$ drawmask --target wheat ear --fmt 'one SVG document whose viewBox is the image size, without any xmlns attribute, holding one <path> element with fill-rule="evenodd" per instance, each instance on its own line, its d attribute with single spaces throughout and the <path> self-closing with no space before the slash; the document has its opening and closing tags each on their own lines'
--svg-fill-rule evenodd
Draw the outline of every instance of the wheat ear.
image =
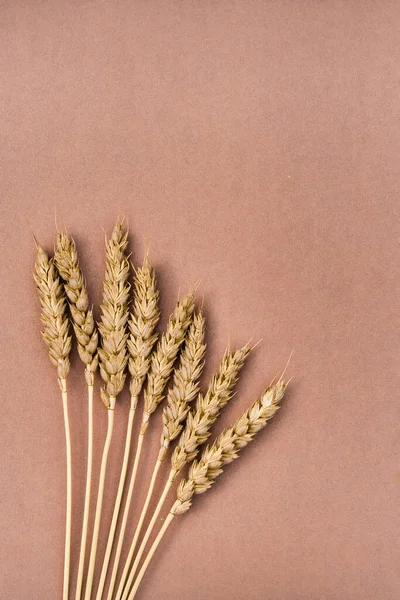
<svg viewBox="0 0 400 600">
<path fill-rule="evenodd" d="M 154 553 L 174 517 L 185 512 L 190 508 L 194 494 L 202 494 L 211 487 L 215 480 L 223 471 L 223 467 L 238 458 L 238 452 L 247 445 L 275 414 L 279 408 L 278 404 L 283 396 L 287 385 L 281 379 L 278 383 L 267 389 L 263 394 L 236 422 L 232 427 L 225 429 L 215 442 L 204 450 L 200 459 L 193 462 L 190 468 L 188 478 L 181 481 L 177 491 L 177 499 L 170 511 L 139 572 L 129 596 L 127 600 L 134 600 L 138 588 Z"/>
<path fill-rule="evenodd" d="M 174 374 L 173 384 L 168 393 L 166 405 L 163 410 L 162 420 L 163 426 L 160 443 L 160 450 L 157 458 L 144 504 L 128 554 L 120 581 L 115 600 L 120 600 L 128 574 L 136 546 L 153 492 L 158 472 L 162 462 L 165 457 L 171 441 L 177 438 L 182 429 L 184 421 L 189 410 L 189 403 L 195 398 L 199 391 L 199 380 L 204 364 L 204 355 L 206 347 L 204 343 L 205 327 L 205 318 L 199 310 L 194 316 L 185 340 L 185 344 L 180 357 L 180 363 Z"/>
<path fill-rule="evenodd" d="M 86 367 L 85 375 L 88 386 L 93 386 L 94 382 L 94 374 L 98 365 L 98 358 L 97 354 L 98 344 L 98 333 L 95 324 L 92 310 L 89 306 L 88 294 L 83 275 L 80 268 L 76 245 L 74 239 L 63 232 L 57 234 L 57 241 L 54 260 L 59 273 L 63 281 L 66 294 L 72 318 L 73 327 L 76 335 L 79 355 Z"/>
<path fill-rule="evenodd" d="M 128 364 L 131 377 L 130 385 L 131 403 L 129 413 L 124 453 L 119 482 L 107 544 L 99 584 L 97 591 L 96 600 L 101 600 L 105 584 L 122 498 L 125 483 L 131 444 L 133 422 L 138 400 L 150 363 L 150 355 L 157 338 L 155 331 L 160 315 L 158 304 L 159 293 L 156 284 L 155 271 L 146 253 L 143 266 L 134 270 L 134 300 L 129 321 L 129 331 L 128 342 L 129 357 Z"/>
<path fill-rule="evenodd" d="M 240 371 L 250 351 L 250 347 L 247 345 L 233 353 L 229 350 L 226 350 L 218 371 L 212 378 L 206 395 L 198 394 L 196 408 L 188 413 L 186 424 L 185 428 L 173 453 L 171 460 L 172 467 L 163 491 L 144 536 L 132 567 L 122 598 L 126 600 L 136 572 L 148 541 L 174 480 L 183 467 L 197 455 L 200 445 L 206 441 L 210 434 L 210 428 L 217 418 L 221 409 L 229 400 L 232 396 L 234 386 L 237 381 Z"/>
<path fill-rule="evenodd" d="M 87 536 L 90 507 L 92 468 L 93 444 L 93 397 L 94 375 L 98 365 L 97 351 L 98 347 L 98 333 L 95 324 L 92 310 L 89 306 L 89 300 L 84 278 L 80 269 L 76 245 L 73 238 L 61 231 L 57 236 L 57 241 L 54 259 L 60 275 L 64 282 L 64 289 L 67 297 L 78 347 L 78 352 L 81 359 L 86 366 L 85 371 L 85 377 L 88 388 L 88 429 L 87 466 L 84 507 L 77 581 L 75 599 L 80 600 L 82 589 L 83 575 Z"/>
<path fill-rule="evenodd" d="M 43 326 L 42 336 L 48 347 L 51 362 L 57 367 L 58 380 L 62 395 L 63 411 L 66 445 L 67 484 L 66 521 L 63 590 L 63 600 L 68 600 L 69 583 L 71 534 L 72 514 L 72 462 L 70 433 L 68 411 L 68 401 L 66 379 L 70 367 L 69 358 L 71 347 L 71 338 L 69 334 L 69 323 L 66 310 L 66 302 L 63 288 L 53 259 L 49 257 L 37 243 L 36 245 L 35 280 L 39 295 L 41 306 L 41 319 Z"/>
<path fill-rule="evenodd" d="M 156 409 L 163 398 L 164 391 L 172 371 L 173 366 L 191 321 L 194 308 L 194 291 L 190 291 L 177 305 L 169 320 L 166 331 L 162 335 L 152 356 L 144 397 L 144 406 L 141 426 L 137 444 L 135 458 L 131 474 L 129 486 L 120 529 L 107 600 L 111 600 L 115 585 L 128 517 L 144 438 L 148 425 L 150 416 Z"/>
<path fill-rule="evenodd" d="M 103 401 L 107 409 L 108 421 L 107 432 L 102 456 L 90 555 L 85 594 L 85 600 L 90 600 L 92 588 L 100 524 L 105 479 L 108 455 L 112 437 L 114 421 L 114 411 L 117 395 L 122 391 L 125 380 L 125 368 L 128 360 L 126 346 L 127 335 L 126 326 L 129 314 L 128 304 L 130 287 L 127 280 L 129 275 L 129 262 L 126 254 L 127 242 L 127 233 L 123 228 L 123 222 L 118 222 L 113 231 L 111 238 L 106 241 L 106 264 L 101 311 L 101 320 L 99 327 L 101 338 L 101 347 L 98 351 L 100 361 L 99 366 L 104 385 L 101 391 Z"/>
</svg>

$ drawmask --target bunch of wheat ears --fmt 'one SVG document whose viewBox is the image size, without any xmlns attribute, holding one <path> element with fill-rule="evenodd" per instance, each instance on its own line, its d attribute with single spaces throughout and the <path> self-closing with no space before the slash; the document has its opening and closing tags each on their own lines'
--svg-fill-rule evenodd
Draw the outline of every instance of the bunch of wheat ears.
<svg viewBox="0 0 400 600">
<path fill-rule="evenodd" d="M 194 495 L 207 491 L 226 465 L 238 457 L 238 453 L 276 413 L 287 386 L 282 373 L 277 375 L 261 395 L 232 426 L 224 430 L 214 442 L 201 451 L 222 408 L 234 396 L 234 387 L 251 348 L 249 344 L 235 351 L 228 348 L 205 393 L 201 392 L 199 381 L 204 365 L 205 349 L 205 321 L 201 307 L 195 308 L 195 288 L 179 301 L 169 319 L 165 331 L 159 336 L 156 330 L 160 315 L 155 271 L 146 252 L 142 267 L 133 267 L 133 280 L 131 286 L 127 230 L 123 220 L 118 220 L 110 238 L 105 240 L 105 273 L 100 322 L 95 322 L 74 240 L 65 232 L 58 232 L 54 254 L 51 258 L 36 242 L 35 280 L 41 304 L 42 337 L 47 345 L 51 362 L 56 366 L 62 398 L 66 442 L 67 486 L 63 600 L 69 600 L 72 509 L 72 463 L 68 406 L 67 381 L 73 329 L 79 355 L 84 364 L 88 398 L 87 474 L 81 529 L 81 537 L 75 600 L 133 600 L 154 552 L 175 516 L 182 514 L 190 508 Z M 97 553 L 109 451 L 113 433 L 114 411 L 118 409 L 117 398 L 123 389 L 128 373 L 130 378 L 130 405 L 128 413 L 124 454 L 104 556 Z M 151 477 L 147 495 L 132 540 L 127 540 L 126 532 L 144 440 L 152 415 L 164 401 L 159 452 Z M 108 425 L 102 453 L 95 508 L 91 507 L 93 452 L 93 393 L 97 369 L 102 379 L 100 394 L 107 413 Z M 177 440 L 170 454 L 171 467 L 165 486 L 138 547 L 161 464 L 168 458 L 171 444 Z M 149 540 L 172 486 L 187 465 L 186 477 L 179 482 L 168 514 L 146 555 Z M 138 404 L 142 409 L 140 429 L 136 442 L 132 443 L 133 422 Z M 97 589 L 94 584 L 95 564 L 102 559 L 102 567 Z M 120 561 L 124 543 L 129 543 L 129 551 L 124 566 Z M 92 538 L 88 544 L 89 523 L 92 523 Z M 132 449 L 133 466 L 127 478 Z M 109 561 L 114 548 L 114 562 Z"/>
</svg>

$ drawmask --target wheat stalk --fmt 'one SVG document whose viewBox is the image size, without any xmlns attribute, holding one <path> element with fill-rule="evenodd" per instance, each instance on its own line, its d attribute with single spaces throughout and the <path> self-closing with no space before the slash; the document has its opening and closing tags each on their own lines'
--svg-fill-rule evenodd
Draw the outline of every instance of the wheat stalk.
<svg viewBox="0 0 400 600">
<path fill-rule="evenodd" d="M 88 294 L 79 263 L 76 245 L 72 237 L 63 232 L 58 232 L 54 259 L 59 273 L 64 282 L 64 289 L 67 297 L 78 347 L 78 352 L 81 359 L 86 366 L 85 371 L 85 377 L 88 388 L 88 432 L 87 467 L 83 519 L 76 591 L 76 600 L 80 600 L 82 588 L 85 555 L 90 506 L 92 468 L 93 446 L 93 397 L 94 375 L 98 365 L 97 349 L 98 345 L 98 334 L 95 324 L 92 310 L 89 306 Z"/>
<path fill-rule="evenodd" d="M 168 393 L 166 405 L 163 410 L 162 420 L 163 424 L 159 454 L 155 464 L 147 494 L 123 570 L 115 600 L 120 600 L 138 540 L 153 492 L 157 476 L 162 462 L 166 455 L 169 445 L 180 433 L 185 419 L 189 410 L 189 404 L 199 392 L 199 380 L 204 364 L 204 355 L 206 347 L 204 343 L 205 320 L 200 310 L 194 316 L 188 331 L 184 347 L 181 354 L 179 367 L 175 371 L 173 384 Z"/>
<path fill-rule="evenodd" d="M 39 295 L 41 306 L 41 319 L 43 326 L 42 336 L 48 347 L 51 362 L 57 367 L 58 380 L 62 395 L 64 421 L 66 445 L 67 481 L 66 522 L 63 591 L 63 600 L 68 600 L 70 561 L 72 510 L 72 461 L 70 433 L 68 411 L 68 401 L 66 379 L 70 368 L 69 357 L 71 346 L 71 338 L 69 334 L 69 324 L 67 316 L 65 295 L 53 258 L 49 258 L 36 241 L 35 280 Z"/>
<path fill-rule="evenodd" d="M 100 524 L 105 479 L 108 455 L 112 437 L 114 421 L 114 410 L 117 395 L 122 391 L 125 380 L 125 368 L 128 360 L 126 346 L 127 335 L 126 326 L 129 314 L 128 306 L 130 285 L 127 280 L 129 275 L 129 262 L 126 254 L 127 242 L 127 233 L 123 228 L 123 223 L 118 221 L 109 240 L 106 240 L 106 266 L 99 329 L 101 336 L 101 347 L 98 351 L 100 361 L 99 366 L 104 385 L 101 391 L 103 401 L 107 409 L 108 417 L 107 432 L 101 462 L 94 525 L 85 594 L 85 600 L 90 600 L 93 580 Z"/>
<path fill-rule="evenodd" d="M 177 515 L 182 514 L 190 508 L 194 494 L 202 494 L 211 487 L 215 480 L 223 471 L 223 467 L 230 463 L 238 457 L 238 452 L 247 445 L 275 414 L 279 407 L 278 405 L 284 394 L 287 384 L 280 379 L 276 384 L 268 388 L 262 395 L 236 422 L 232 427 L 225 429 L 215 442 L 204 450 L 200 459 L 193 462 L 190 468 L 188 478 L 181 481 L 177 491 L 177 499 L 172 507 L 139 572 L 132 589 L 127 600 L 134 600 L 138 588 L 155 551 L 173 519 Z"/>
<path fill-rule="evenodd" d="M 144 406 L 141 426 L 136 449 L 135 460 L 132 469 L 128 491 L 122 520 L 108 593 L 107 600 L 111 600 L 115 585 L 126 527 L 137 473 L 139 464 L 144 437 L 148 427 L 149 419 L 163 398 L 164 391 L 172 371 L 173 366 L 191 321 L 194 308 L 194 291 L 190 291 L 177 305 L 169 320 L 166 331 L 162 335 L 152 356 L 144 397 Z"/>
<path fill-rule="evenodd" d="M 210 434 L 210 428 L 217 418 L 221 410 L 233 395 L 233 389 L 245 361 L 251 348 L 247 345 L 233 353 L 227 348 L 217 372 L 212 379 L 205 395 L 199 394 L 195 409 L 188 413 L 186 424 L 185 428 L 173 453 L 171 460 L 172 467 L 163 491 L 144 536 L 128 578 L 122 598 L 126 600 L 137 569 L 149 538 L 175 478 L 187 463 L 194 459 L 199 450 L 199 446 L 205 442 Z"/>
<path fill-rule="evenodd" d="M 130 386 L 131 402 L 128 420 L 124 454 L 116 498 L 99 584 L 97 591 L 96 600 L 101 600 L 103 592 L 114 539 L 125 482 L 130 452 L 133 422 L 138 400 L 150 363 L 150 354 L 157 339 L 155 328 L 159 320 L 160 314 L 158 303 L 159 294 L 156 284 L 155 270 L 146 254 L 142 267 L 135 269 L 134 284 L 134 300 L 129 322 L 129 335 L 127 340 L 129 355 L 128 365 L 131 377 Z"/>
</svg>

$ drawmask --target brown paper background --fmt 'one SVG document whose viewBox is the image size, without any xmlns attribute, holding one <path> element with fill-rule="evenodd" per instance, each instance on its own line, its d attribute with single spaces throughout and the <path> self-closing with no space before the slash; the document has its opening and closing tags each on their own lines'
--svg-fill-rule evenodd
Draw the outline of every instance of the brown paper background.
<svg viewBox="0 0 400 600">
<path fill-rule="evenodd" d="M 129 219 L 133 261 L 141 262 L 147 238 L 151 240 L 151 255 L 159 274 L 164 325 L 178 295 L 199 279 L 208 321 L 208 360 L 203 385 L 216 367 L 228 338 L 234 346 L 263 338 L 246 367 L 236 396 L 215 429 L 232 421 L 260 392 L 295 349 L 287 374 L 294 377 L 280 414 L 184 518 L 177 519 L 149 570 L 138 599 L 333 600 L 396 599 L 400 596 L 399 497 L 399 383 L 398 248 L 400 123 L 399 112 L 399 70 L 400 12 L 398 2 L 150 1 L 38 2 L 4 1 L 0 10 L 1 112 L 1 383 L 2 389 L 0 598 L 17 599 L 61 598 L 64 524 L 65 467 L 62 410 L 55 376 L 39 334 L 39 307 L 31 275 L 35 251 L 26 218 L 45 249 L 52 250 L 56 220 L 75 236 L 93 302 L 99 304 L 103 271 L 103 229 L 109 233 L 119 212 Z M 69 390 L 74 452 L 74 503 L 81 511 L 85 468 L 86 401 L 82 365 L 74 354 Z M 127 393 L 119 403 L 105 502 L 104 523 L 109 522 L 127 414 Z M 153 419 L 130 526 L 132 530 L 158 443 L 160 412 Z M 97 394 L 95 417 L 97 458 L 105 431 L 106 415 Z M 80 524 L 75 518 L 72 575 L 76 577 Z"/>
</svg>

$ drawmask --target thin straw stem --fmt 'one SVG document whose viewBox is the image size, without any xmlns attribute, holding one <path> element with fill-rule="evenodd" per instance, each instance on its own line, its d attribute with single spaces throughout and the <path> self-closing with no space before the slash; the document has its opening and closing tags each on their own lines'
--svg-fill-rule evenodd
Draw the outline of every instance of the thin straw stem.
<svg viewBox="0 0 400 600">
<path fill-rule="evenodd" d="M 130 566 L 138 540 L 148 508 L 152 495 L 159 470 L 162 463 L 162 460 L 157 459 L 155 465 L 145 501 L 142 510 L 129 551 L 119 585 L 115 600 L 120 600 L 123 589 L 126 581 Z"/>
<path fill-rule="evenodd" d="M 122 600 L 127 600 L 130 588 L 131 588 L 134 577 L 148 541 L 155 525 L 160 512 L 163 506 L 167 496 L 170 490 L 175 477 L 175 471 L 171 470 L 169 477 L 150 522 L 147 528 L 137 554 L 126 584 L 122 598 Z M 119 600 L 118 595 L 115 600 Z"/>
<path fill-rule="evenodd" d="M 168 513 L 163 525 L 158 534 L 151 547 L 141 568 L 139 572 L 134 585 L 128 598 L 128 600 L 134 600 L 136 593 L 150 562 L 162 539 L 173 519 L 175 515 L 171 513 Z"/>
<path fill-rule="evenodd" d="M 128 422 L 127 427 L 125 447 L 121 471 L 116 499 L 106 549 L 98 588 L 96 598 L 96 600 L 101 600 L 104 588 L 115 535 L 119 513 L 126 477 L 130 451 L 132 432 L 135 413 L 136 402 L 137 398 L 133 398 L 129 412 Z"/>
<path fill-rule="evenodd" d="M 68 600 L 70 563 L 71 539 L 72 511 L 72 464 L 71 443 L 69 422 L 68 409 L 68 400 L 66 383 L 66 379 L 60 377 L 60 382 L 62 393 L 63 411 L 65 432 L 66 448 L 67 482 L 66 522 L 65 539 L 64 570 L 63 593 L 63 600 Z"/>
<path fill-rule="evenodd" d="M 104 488 L 107 464 L 108 456 L 112 437 L 114 421 L 114 417 L 115 397 L 110 396 L 110 407 L 107 411 L 108 415 L 108 422 L 107 433 L 103 451 L 100 472 L 96 508 L 92 539 L 90 558 L 86 585 L 85 600 L 90 600 L 93 582 L 95 564 L 100 525 Z"/>
<path fill-rule="evenodd" d="M 135 458 L 134 464 L 132 470 L 127 496 L 118 541 L 110 583 L 108 591 L 107 600 L 112 600 L 112 597 L 115 585 L 119 564 L 124 538 L 128 520 L 130 506 L 140 459 L 144 436 L 144 433 L 139 433 Z"/>
<path fill-rule="evenodd" d="M 84 567 L 87 536 L 89 518 L 90 506 L 91 487 L 93 455 L 93 385 L 88 385 L 88 435 L 87 458 L 87 470 L 84 509 L 80 553 L 76 591 L 75 600 L 80 600 L 81 597 Z"/>
</svg>

